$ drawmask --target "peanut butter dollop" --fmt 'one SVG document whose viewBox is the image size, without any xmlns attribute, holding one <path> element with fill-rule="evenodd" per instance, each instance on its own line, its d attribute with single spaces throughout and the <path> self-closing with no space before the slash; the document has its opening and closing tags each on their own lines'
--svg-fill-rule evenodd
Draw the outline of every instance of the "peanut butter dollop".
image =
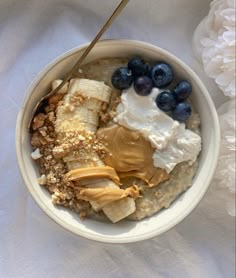
<svg viewBox="0 0 236 278">
<path fill-rule="evenodd" d="M 103 142 L 106 153 L 104 158 L 104 162 L 109 166 L 113 167 L 117 173 L 120 178 L 129 177 L 135 177 L 139 178 L 143 180 L 151 187 L 156 185 L 165 180 L 169 178 L 169 176 L 165 170 L 157 168 L 153 165 L 153 161 L 152 157 L 154 152 L 154 149 L 148 141 L 137 131 L 133 131 L 119 125 L 115 124 L 114 125 L 99 129 L 97 133 L 98 138 Z"/>
</svg>

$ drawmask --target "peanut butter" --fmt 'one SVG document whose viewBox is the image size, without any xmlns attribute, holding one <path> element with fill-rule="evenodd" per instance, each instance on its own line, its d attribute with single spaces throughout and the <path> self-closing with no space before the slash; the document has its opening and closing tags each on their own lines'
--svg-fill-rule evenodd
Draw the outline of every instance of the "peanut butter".
<svg viewBox="0 0 236 278">
<path fill-rule="evenodd" d="M 129 177 L 137 177 L 145 181 L 150 187 L 154 186 L 167 179 L 169 176 L 165 170 L 157 168 L 153 165 L 153 161 L 152 157 L 154 152 L 154 148 L 151 145 L 139 132 L 130 130 L 124 127 L 114 124 L 114 125 L 99 129 L 97 132 L 97 135 L 104 144 L 106 154 L 104 158 L 104 162 L 115 169 L 117 173 L 120 178 Z"/>
<path fill-rule="evenodd" d="M 135 199 L 139 198 L 139 188 L 135 185 L 132 186 L 125 189 L 117 188 L 107 188 L 109 187 L 103 188 L 82 188 L 77 195 L 77 198 L 85 200 L 85 201 L 96 202 L 101 208 L 109 204 L 109 203 L 123 199 L 126 197 L 131 197 Z"/>
<path fill-rule="evenodd" d="M 65 176 L 66 179 L 70 181 L 80 181 L 86 179 L 92 179 L 105 178 L 109 178 L 115 182 L 113 183 L 115 183 L 119 185 L 120 180 L 116 173 L 114 169 L 108 166 L 97 166 L 93 167 L 87 167 L 74 169 L 69 171 Z"/>
</svg>

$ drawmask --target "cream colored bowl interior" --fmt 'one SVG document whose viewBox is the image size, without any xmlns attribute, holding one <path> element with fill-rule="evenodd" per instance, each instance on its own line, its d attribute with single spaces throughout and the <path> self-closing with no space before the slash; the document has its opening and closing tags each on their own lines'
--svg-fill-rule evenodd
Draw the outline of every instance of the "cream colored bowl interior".
<svg viewBox="0 0 236 278">
<path fill-rule="evenodd" d="M 55 79 L 62 78 L 77 60 L 86 46 L 82 46 L 72 50 L 64 54 L 51 63 L 36 77 L 28 91 L 24 100 L 18 117 L 16 131 L 16 144 L 18 163 L 25 183 L 29 191 L 37 203 L 45 212 L 50 217 L 60 225 L 74 233 L 86 238 L 104 242 L 119 243 L 139 241 L 156 236 L 166 231 L 174 226 L 186 217 L 197 205 L 205 193 L 211 181 L 216 165 L 219 149 L 219 142 L 220 138 L 218 121 L 216 111 L 208 93 L 202 83 L 192 70 L 174 56 L 167 52 L 152 45 L 137 41 L 119 40 L 109 40 L 99 42 L 86 59 L 86 63 L 95 59 L 103 57 L 131 57 L 135 55 L 139 55 L 148 60 L 163 60 L 171 64 L 179 78 L 187 79 L 192 83 L 193 89 L 193 100 L 201 118 L 201 126 L 203 142 L 203 147 L 201 155 L 199 168 L 193 182 L 193 186 L 178 198 L 169 208 L 162 211 L 151 217 L 138 222 L 125 221 L 115 224 L 105 223 L 89 220 L 81 221 L 78 215 L 64 208 L 53 206 L 48 192 L 38 185 L 37 178 L 39 175 L 37 166 L 31 158 L 31 153 L 30 136 L 27 127 L 31 117 L 33 108 L 38 100 L 49 90 L 50 82 Z"/>
</svg>

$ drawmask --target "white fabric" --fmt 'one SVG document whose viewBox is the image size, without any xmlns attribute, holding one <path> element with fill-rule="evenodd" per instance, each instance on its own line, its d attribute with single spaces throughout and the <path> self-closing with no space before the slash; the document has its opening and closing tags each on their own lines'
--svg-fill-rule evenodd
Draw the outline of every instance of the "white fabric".
<svg viewBox="0 0 236 278">
<path fill-rule="evenodd" d="M 136 277 L 162 277 L 166 278 L 177 277 L 215 277 L 234 277 L 235 242 L 234 237 L 234 219 L 228 215 L 225 209 L 226 198 L 224 191 L 213 183 L 205 198 L 189 217 L 169 232 L 154 239 L 139 243 L 115 246 L 84 240 L 64 230 L 48 218 L 38 207 L 28 193 L 20 177 L 15 155 L 14 138 L 16 117 L 25 92 L 31 81 L 46 64 L 66 50 L 91 40 L 102 24 L 119 1 L 91 0 L 49 0 L 45 1 L 33 0 L 0 0 L 0 90 L 1 99 L 0 106 L 0 174 L 0 277 L 8 278 L 75 277 L 87 278 L 94 277 Z M 208 79 L 199 65 L 192 60 L 191 43 L 193 32 L 197 25 L 208 12 L 210 0 L 157 0 L 131 0 L 126 9 L 109 30 L 104 37 L 109 38 L 117 37 L 143 40 L 160 46 L 172 52 L 194 67 L 209 89 L 217 106 L 223 103 L 225 99 L 212 81 Z"/>
</svg>

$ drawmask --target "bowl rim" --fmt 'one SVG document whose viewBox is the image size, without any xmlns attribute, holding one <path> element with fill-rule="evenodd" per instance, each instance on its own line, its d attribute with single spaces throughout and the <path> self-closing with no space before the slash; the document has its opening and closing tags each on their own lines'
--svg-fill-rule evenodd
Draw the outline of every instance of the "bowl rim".
<svg viewBox="0 0 236 278">
<path fill-rule="evenodd" d="M 197 82 L 209 105 L 212 116 L 215 133 L 215 144 L 216 148 L 213 157 L 214 164 L 212 166 L 205 181 L 205 186 L 202 188 L 200 193 L 185 212 L 177 217 L 170 223 L 157 231 L 153 231 L 136 237 L 120 238 L 111 238 L 104 235 L 96 235 L 88 234 L 69 225 L 51 211 L 47 209 L 46 205 L 41 201 L 34 189 L 29 179 L 23 162 L 22 155 L 21 140 L 19 140 L 22 136 L 22 124 L 24 116 L 24 112 L 32 92 L 34 91 L 40 81 L 54 66 L 75 53 L 84 50 L 90 43 L 83 44 L 64 52 L 49 63 L 38 73 L 29 86 L 24 97 L 17 117 L 15 137 L 16 143 L 16 152 L 19 169 L 25 185 L 33 198 L 38 205 L 52 220 L 65 229 L 84 238 L 106 243 L 128 243 L 141 241 L 153 238 L 171 229 L 186 218 L 197 206 L 209 188 L 212 179 L 217 165 L 220 147 L 220 128 L 219 121 L 215 106 L 208 92 L 203 83 L 194 71 L 186 64 L 174 55 L 167 51 L 155 45 L 143 41 L 123 39 L 106 39 L 98 41 L 97 45 L 108 44 L 135 44 L 135 45 L 143 48 L 155 50 L 162 55 L 166 56 L 181 66 Z"/>
</svg>

